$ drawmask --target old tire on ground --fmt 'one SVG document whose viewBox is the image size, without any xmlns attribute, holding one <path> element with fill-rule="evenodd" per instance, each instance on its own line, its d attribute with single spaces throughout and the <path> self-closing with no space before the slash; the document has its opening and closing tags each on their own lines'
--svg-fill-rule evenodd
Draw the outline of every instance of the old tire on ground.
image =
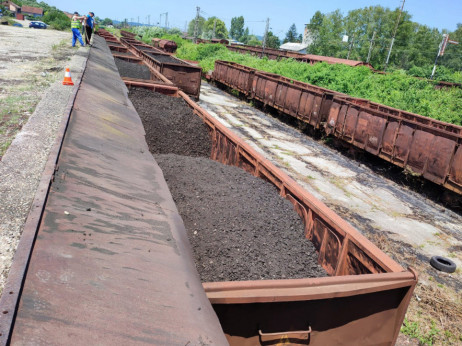
<svg viewBox="0 0 462 346">
<path fill-rule="evenodd" d="M 430 260 L 430 264 L 436 269 L 444 272 L 451 273 L 455 272 L 456 268 L 456 264 L 451 260 L 447 258 L 440 256 L 433 256 Z"/>
</svg>

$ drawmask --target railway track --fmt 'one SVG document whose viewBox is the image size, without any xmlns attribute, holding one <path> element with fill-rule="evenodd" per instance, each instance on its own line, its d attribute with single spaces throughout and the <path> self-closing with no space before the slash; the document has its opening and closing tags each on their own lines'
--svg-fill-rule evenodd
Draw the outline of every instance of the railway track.
<svg viewBox="0 0 462 346">
<path fill-rule="evenodd" d="M 95 37 L 95 49 L 91 49 L 87 67 L 70 113 L 70 121 L 51 166 L 54 174 L 42 203 L 33 211 L 40 216 L 30 221 L 34 242 L 20 244 L 21 253 L 25 256 L 21 271 L 10 276 L 0 303 L 3 313 L 0 317 L 2 343 L 56 342 L 74 344 L 108 343 L 199 344 L 238 344 L 273 343 L 282 338 L 315 344 L 324 344 L 340 340 L 351 344 L 377 343 L 392 344 L 396 339 L 417 280 L 414 269 L 405 270 L 371 243 L 353 228 L 215 119 L 175 86 L 167 83 L 145 83 L 147 87 L 182 98 L 209 129 L 212 141 L 211 158 L 222 163 L 237 166 L 273 184 L 281 196 L 289 200 L 304 222 L 306 235 L 316 247 L 318 261 L 330 276 L 325 278 L 200 283 L 182 224 L 160 170 L 147 149 L 140 120 L 127 97 L 127 92 L 103 39 Z"/>
</svg>

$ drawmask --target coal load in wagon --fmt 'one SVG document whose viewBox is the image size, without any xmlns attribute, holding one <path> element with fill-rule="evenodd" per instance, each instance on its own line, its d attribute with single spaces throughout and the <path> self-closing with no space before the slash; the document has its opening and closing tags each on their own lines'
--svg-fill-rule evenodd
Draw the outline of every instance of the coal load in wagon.
<svg viewBox="0 0 462 346">
<path fill-rule="evenodd" d="M 114 58 L 115 62 L 118 69 L 121 77 L 135 78 L 138 79 L 151 80 L 151 72 L 148 66 L 131 62 L 126 61 L 122 59 Z"/>
<path fill-rule="evenodd" d="M 149 146 L 163 172 L 175 202 L 184 221 L 192 248 L 197 269 L 203 282 L 302 278 L 327 276 L 325 272 L 317 262 L 317 254 L 313 245 L 304 235 L 304 225 L 290 202 L 280 197 L 274 186 L 263 180 L 255 177 L 239 168 L 225 165 L 209 159 L 211 142 L 205 125 L 180 98 L 174 98 L 145 90 L 135 89 L 129 95 L 145 126 L 146 138 Z M 199 141 L 206 141 L 209 148 L 198 155 L 182 142 Z M 202 126 L 190 127 L 188 123 L 198 121 Z"/>
<path fill-rule="evenodd" d="M 161 63 L 165 63 L 187 65 L 187 63 L 181 60 L 177 59 L 174 58 L 168 55 L 164 55 L 158 54 L 147 53 L 148 55 L 157 61 Z"/>
</svg>

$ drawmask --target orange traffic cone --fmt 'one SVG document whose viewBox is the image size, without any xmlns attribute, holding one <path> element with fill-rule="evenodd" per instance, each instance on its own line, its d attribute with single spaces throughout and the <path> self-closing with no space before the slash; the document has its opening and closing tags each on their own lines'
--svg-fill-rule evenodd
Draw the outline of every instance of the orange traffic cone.
<svg viewBox="0 0 462 346">
<path fill-rule="evenodd" d="M 65 72 L 65 76 L 63 81 L 63 85 L 74 85 L 74 84 L 71 77 L 70 69 L 68 68 L 66 68 Z"/>
</svg>

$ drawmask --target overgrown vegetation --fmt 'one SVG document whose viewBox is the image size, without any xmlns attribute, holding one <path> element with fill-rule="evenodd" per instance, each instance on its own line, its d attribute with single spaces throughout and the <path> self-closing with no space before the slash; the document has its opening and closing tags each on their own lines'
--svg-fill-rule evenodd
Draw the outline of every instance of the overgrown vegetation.
<svg viewBox="0 0 462 346">
<path fill-rule="evenodd" d="M 408 76 L 403 70 L 397 70 L 385 75 L 374 73 L 366 67 L 351 67 L 339 64 L 333 65 L 322 63 L 312 65 L 288 59 L 284 59 L 280 61 L 265 59 L 260 59 L 252 56 L 232 52 L 222 45 L 204 44 L 196 45 L 185 41 L 177 51 L 177 57 L 184 59 L 199 61 L 201 67 L 206 71 L 210 71 L 214 69 L 215 60 L 222 60 L 231 61 L 264 71 L 277 74 L 300 81 L 320 86 L 356 97 L 363 98 L 400 109 L 458 125 L 462 125 L 462 89 L 456 88 L 436 90 L 433 82 Z"/>
</svg>

